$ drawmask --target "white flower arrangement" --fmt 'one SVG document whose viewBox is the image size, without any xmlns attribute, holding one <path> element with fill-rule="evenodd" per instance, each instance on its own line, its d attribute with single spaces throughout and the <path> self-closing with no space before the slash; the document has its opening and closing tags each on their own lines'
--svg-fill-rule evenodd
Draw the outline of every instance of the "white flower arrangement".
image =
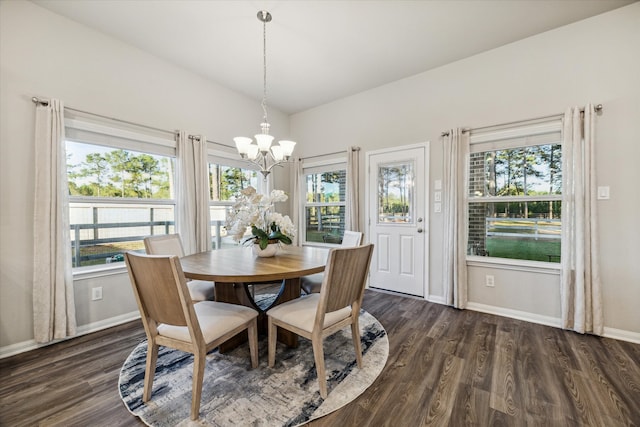
<svg viewBox="0 0 640 427">
<path fill-rule="evenodd" d="M 228 234 L 236 241 L 251 242 L 259 244 L 261 249 L 265 249 L 269 243 L 281 242 L 285 244 L 290 244 L 297 231 L 289 216 L 274 212 L 274 203 L 287 201 L 288 197 L 282 190 L 273 190 L 269 196 L 258 194 L 254 188 L 250 186 L 243 190 L 227 216 L 226 226 Z M 247 227 L 251 227 L 251 235 L 245 238 Z"/>
</svg>

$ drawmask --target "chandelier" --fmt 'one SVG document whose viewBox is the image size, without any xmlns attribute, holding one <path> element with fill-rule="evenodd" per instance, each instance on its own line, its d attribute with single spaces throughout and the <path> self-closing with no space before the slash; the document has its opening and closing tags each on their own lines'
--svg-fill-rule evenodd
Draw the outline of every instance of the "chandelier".
<svg viewBox="0 0 640 427">
<path fill-rule="evenodd" d="M 270 126 L 267 116 L 267 80 L 266 51 L 266 23 L 272 21 L 272 15 L 267 11 L 258 11 L 257 17 L 263 24 L 263 96 L 261 105 L 263 112 L 263 120 L 260 125 L 261 133 L 255 135 L 255 142 L 250 138 L 241 136 L 233 138 L 236 145 L 236 148 L 241 157 L 251 163 L 260 167 L 260 171 L 266 180 L 273 167 L 289 160 L 293 152 L 296 142 L 285 140 L 280 140 L 277 145 L 272 145 L 274 137 L 268 133 Z"/>
</svg>

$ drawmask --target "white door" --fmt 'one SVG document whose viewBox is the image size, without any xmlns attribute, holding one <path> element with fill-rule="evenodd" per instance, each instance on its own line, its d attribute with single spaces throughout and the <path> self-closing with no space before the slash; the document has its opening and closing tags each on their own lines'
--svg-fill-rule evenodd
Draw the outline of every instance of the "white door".
<svg viewBox="0 0 640 427">
<path fill-rule="evenodd" d="M 426 248 L 428 225 L 426 202 L 428 171 L 426 157 L 428 143 L 371 152 L 367 153 L 368 176 L 367 197 L 368 236 L 370 242 L 375 244 L 370 270 L 370 287 L 419 296 L 425 296 L 427 264 Z"/>
</svg>

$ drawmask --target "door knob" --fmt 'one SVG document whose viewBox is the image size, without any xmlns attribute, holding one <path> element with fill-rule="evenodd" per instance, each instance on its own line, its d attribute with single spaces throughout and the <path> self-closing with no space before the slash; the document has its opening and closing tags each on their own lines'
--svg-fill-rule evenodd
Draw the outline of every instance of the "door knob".
<svg viewBox="0 0 640 427">
<path fill-rule="evenodd" d="M 422 233 L 423 231 L 423 229 L 422 228 L 418 228 L 417 231 L 418 233 Z"/>
</svg>

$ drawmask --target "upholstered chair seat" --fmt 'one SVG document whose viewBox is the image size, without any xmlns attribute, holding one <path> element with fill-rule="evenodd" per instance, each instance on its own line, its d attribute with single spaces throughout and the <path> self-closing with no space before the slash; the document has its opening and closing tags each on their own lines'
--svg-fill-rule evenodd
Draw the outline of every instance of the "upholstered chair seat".
<svg viewBox="0 0 640 427">
<path fill-rule="evenodd" d="M 194 304 L 195 313 L 197 317 L 205 342 L 212 342 L 223 336 L 227 331 L 232 330 L 248 322 L 256 316 L 256 311 L 248 307 L 233 304 L 209 301 L 202 301 Z M 178 326 L 166 324 L 159 324 L 157 327 L 158 334 L 165 337 L 187 342 L 191 342 L 191 337 L 187 326 Z"/>
<path fill-rule="evenodd" d="M 278 305 L 269 310 L 269 315 L 274 317 L 292 326 L 307 332 L 311 333 L 313 329 L 318 305 L 320 301 L 320 295 L 316 293 L 304 296 L 298 299 Z M 345 307 L 339 310 L 325 314 L 323 328 L 327 328 L 347 318 L 351 315 L 351 307 Z"/>
<path fill-rule="evenodd" d="M 320 291 L 324 275 L 323 273 L 318 273 L 311 275 L 301 277 L 301 287 L 304 292 L 308 294 L 319 293 Z M 351 247 L 358 246 L 361 244 L 363 233 L 346 230 L 344 233 L 341 247 Z"/>
</svg>

